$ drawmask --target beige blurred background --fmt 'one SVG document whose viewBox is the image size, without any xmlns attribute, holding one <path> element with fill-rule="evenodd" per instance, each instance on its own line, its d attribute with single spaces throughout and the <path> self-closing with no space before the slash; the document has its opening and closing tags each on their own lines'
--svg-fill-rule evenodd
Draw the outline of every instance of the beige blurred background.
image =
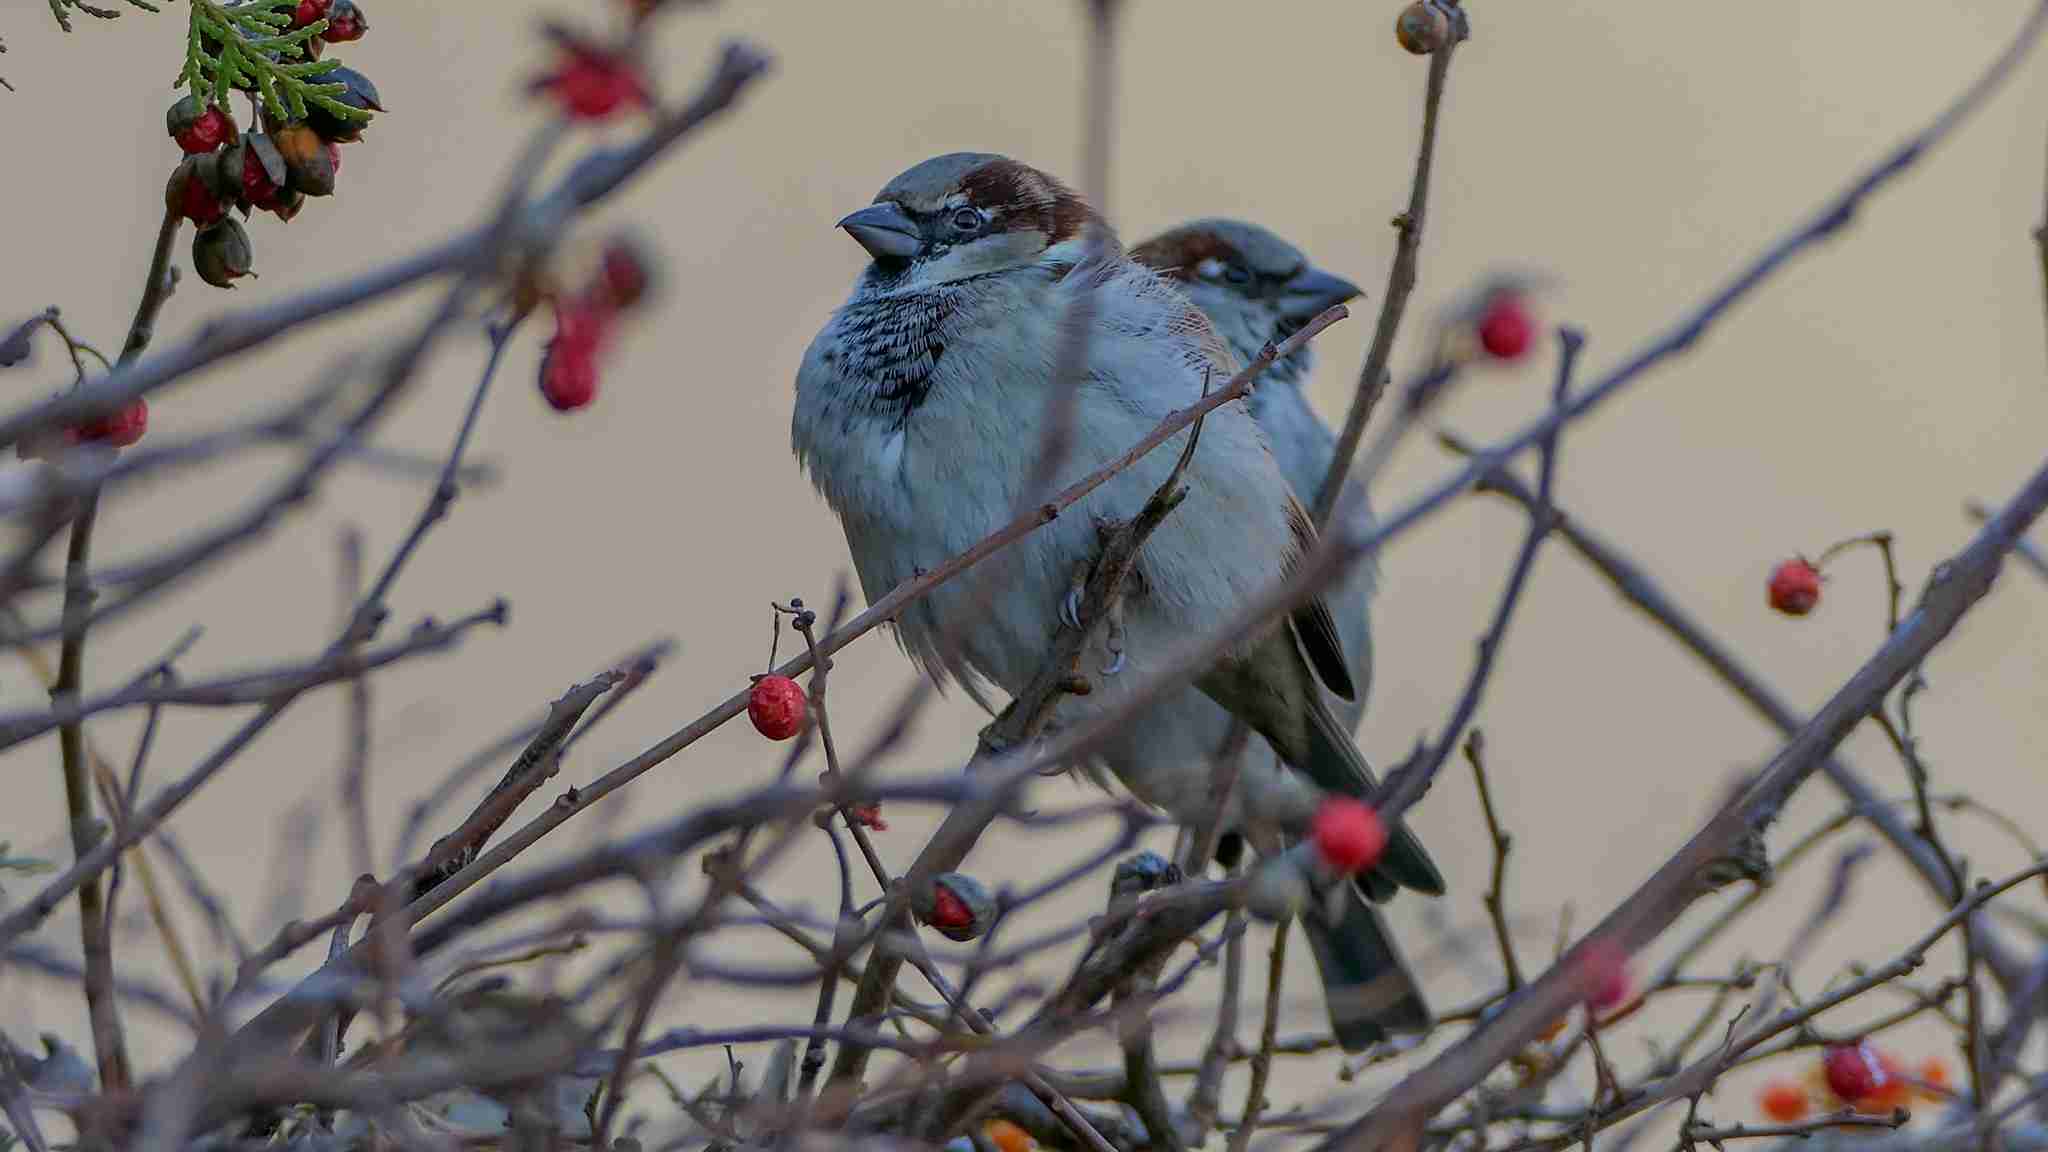
<svg viewBox="0 0 2048 1152">
<path fill-rule="evenodd" d="M 665 254 L 665 293 L 620 349 L 592 410 L 558 417 L 533 392 L 537 333 L 515 345 L 475 443 L 503 480 L 460 501 L 393 597 L 397 627 L 510 598 L 512 626 L 376 679 L 372 789 L 382 869 L 405 807 L 447 769 L 607 662 L 659 635 L 679 639 L 680 656 L 571 757 L 561 783 L 591 780 L 727 696 L 763 661 L 769 597 L 826 601 L 847 564 L 841 533 L 790 460 L 787 427 L 796 361 L 864 259 L 831 224 L 906 165 L 943 150 L 992 149 L 1078 178 L 1081 26 L 1073 4 L 727 4 L 665 22 L 655 57 L 667 92 L 693 86 L 725 35 L 746 35 L 777 56 L 772 77 L 603 214 L 649 231 Z M 1873 559 L 1843 564 L 1816 616 L 1795 624 L 1765 610 L 1762 581 L 1777 558 L 1880 526 L 1895 531 L 1909 586 L 1970 534 L 1964 501 L 2001 499 L 2041 458 L 2048 421 L 2040 272 L 2029 232 L 2041 219 L 2048 60 L 2037 56 L 1977 119 L 1831 244 L 1776 278 L 1693 350 L 1566 438 L 1558 489 L 1570 512 L 1628 545 L 1661 581 L 1803 709 L 1818 703 L 1878 643 L 1883 587 Z M 1477 34 L 1453 68 L 1419 289 L 1396 366 L 1413 367 L 1427 312 L 1501 262 L 1554 271 L 1550 315 L 1588 328 L 1587 368 L 1613 365 L 1959 90 L 2019 25 L 2022 0 L 1964 5 L 1473 3 Z M 1267 5 L 1130 0 L 1116 101 L 1112 217 L 1130 241 L 1194 214 L 1262 220 L 1373 292 L 1357 316 L 1322 339 L 1317 405 L 1340 418 L 1368 336 L 1412 162 L 1425 64 L 1393 44 L 1394 2 Z M 1541 968 L 1562 905 L 1586 926 L 1650 873 L 1740 769 L 1776 747 L 1773 734 L 1562 549 L 1543 557 L 1481 716 L 1515 848 L 1511 892 L 1529 966 Z M 191 280 L 166 311 L 158 346 L 186 338 L 205 319 L 380 264 L 472 221 L 537 113 L 520 100 L 542 14 L 593 17 L 596 1 L 384 3 L 346 59 L 376 79 L 389 110 L 348 154 L 339 196 L 252 226 L 261 278 L 226 296 Z M 80 332 L 113 349 L 131 313 L 173 148 L 160 131 L 184 27 L 181 7 L 57 33 L 40 2 L 9 2 L 0 128 L 8 154 L 0 321 L 57 303 Z M 93 638 L 89 684 L 115 685 L 197 623 L 207 632 L 182 668 L 193 679 L 320 649 L 336 624 L 338 534 L 358 524 L 380 564 L 426 495 L 424 485 L 355 468 L 258 548 Z M 251 936 L 266 938 L 284 914 L 332 908 L 351 875 L 333 794 L 344 745 L 341 695 L 304 699 L 173 824 Z M 1519 524 L 1502 505 L 1466 502 L 1389 549 L 1375 623 L 1379 664 L 1363 747 L 1390 763 L 1448 710 L 1515 545 Z M 1940 779 L 2043 831 L 2048 587 L 2015 570 L 1931 665 L 1918 725 Z M 423 306 L 415 295 L 208 373 L 154 399 L 151 436 L 180 437 L 284 401 L 337 351 L 389 341 Z M 1393 906 L 1417 953 L 1438 954 L 1427 921 L 1478 931 L 1489 857 L 1469 775 L 1454 763 L 1414 818 L 1451 878 L 1446 900 Z M 117 564 L 252 499 L 290 458 L 278 452 L 111 504 L 98 527 L 100 561 Z M 638 826 L 766 777 L 781 751 L 733 723 L 635 784 L 620 827 Z M 1814 988 L 1846 957 L 1883 958 L 1935 916 L 1922 891 L 1887 860 L 1865 872 L 1859 904 L 1798 976 Z M 0 757 L 0 841 L 67 859 L 54 737 Z M 450 342 L 382 442 L 418 453 L 443 453 L 483 355 L 473 335 Z M 840 657 L 833 716 L 856 745 L 912 674 L 889 640 L 873 635 Z M 1549 348 L 1524 369 L 1486 374 L 1455 401 L 1449 423 L 1478 436 L 1516 426 L 1544 403 Z M 0 972 L 0 1029 L 87 1035 L 75 991 Z M 665 1023 L 806 1017 L 804 1002 L 687 986 L 668 1000 Z M 927 714 L 901 770 L 937 771 L 961 762 L 983 717 L 956 696 Z M 149 769 L 157 783 L 190 768 L 233 722 L 217 712 L 168 715 Z M 989 877 L 1041 876 L 1097 839 L 1028 844 L 1004 830 L 969 865 Z M 1805 877 L 1772 899 L 1735 951 L 1774 957 L 1811 902 Z M 1486 986 L 1494 959 L 1480 937 L 1462 959 L 1429 963 L 1432 999 L 1447 1008 Z M 1420 440 L 1396 459 L 1377 498 L 1386 507 L 1444 473 L 1450 463 Z M 775 891 L 824 908 L 826 857 L 815 845 L 773 877 Z M 1979 870 L 2011 869 L 2024 850 L 1967 821 L 1957 831 Z M 34 369 L 5 378 L 20 403 L 67 379 L 61 351 L 44 344 Z M 1284 1066 L 1282 1101 L 1340 1089 L 1320 1060 Z M 1851 758 L 1889 793 L 1904 789 L 1901 768 L 1867 732 Z M 908 862 L 930 821 L 906 808 L 881 842 L 892 863 Z M 1299 947 L 1288 1027 L 1316 1026 L 1321 1012 Z M 42 699 L 24 667 L 0 665 L 0 699 L 12 710 Z M 95 720 L 91 736 L 124 761 L 140 718 Z M 1834 806 L 1816 785 L 1775 835 L 1778 846 Z M 140 926 L 124 931 L 118 956 L 169 981 Z M 286 837 L 295 805 L 321 817 L 318 838 Z M 148 1032 L 142 1063 L 159 1067 L 173 1036 Z M 43 936 L 76 948 L 68 907 Z M 1092 887 L 1048 914 L 1077 915 L 1101 897 Z M 303 898 L 281 906 L 276 891 L 303 870 Z M 1054 781 L 1046 805 L 1088 798 Z"/>
</svg>

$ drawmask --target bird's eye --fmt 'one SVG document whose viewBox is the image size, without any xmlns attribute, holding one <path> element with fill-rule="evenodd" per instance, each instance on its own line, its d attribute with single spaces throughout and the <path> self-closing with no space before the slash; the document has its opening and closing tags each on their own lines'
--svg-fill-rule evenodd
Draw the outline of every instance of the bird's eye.
<svg viewBox="0 0 2048 1152">
<path fill-rule="evenodd" d="M 961 232 L 972 232 L 978 230 L 982 224 L 982 217 L 979 211 L 971 207 L 963 207 L 954 210 L 951 216 L 951 223 L 954 229 Z"/>
<path fill-rule="evenodd" d="M 1232 284 L 1241 285 L 1248 283 L 1251 279 L 1250 274 L 1245 268 L 1239 265 L 1233 264 L 1226 267 L 1224 274 L 1226 279 Z"/>
</svg>

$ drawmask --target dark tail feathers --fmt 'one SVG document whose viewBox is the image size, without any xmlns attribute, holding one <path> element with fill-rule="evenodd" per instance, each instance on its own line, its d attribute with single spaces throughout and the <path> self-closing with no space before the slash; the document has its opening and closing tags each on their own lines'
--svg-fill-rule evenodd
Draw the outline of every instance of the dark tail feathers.
<svg viewBox="0 0 2048 1152">
<path fill-rule="evenodd" d="M 1378 782 L 1349 735 L 1318 697 L 1312 711 L 1308 762 L 1297 766 L 1325 790 L 1369 799 L 1378 789 Z M 1445 893 L 1445 880 L 1416 836 L 1402 823 L 1391 830 L 1388 846 L 1374 872 L 1360 878 L 1361 885 L 1376 900 L 1384 900 L 1394 892 L 1385 881 L 1433 896 Z"/>
<path fill-rule="evenodd" d="M 1320 906 L 1307 911 L 1302 919 L 1320 973 L 1333 1033 L 1345 1052 L 1357 1052 L 1386 1038 L 1390 1032 L 1423 1032 L 1434 1023 L 1415 978 L 1398 951 L 1378 909 L 1347 884 L 1336 897 L 1341 910 L 1333 924 Z"/>
</svg>

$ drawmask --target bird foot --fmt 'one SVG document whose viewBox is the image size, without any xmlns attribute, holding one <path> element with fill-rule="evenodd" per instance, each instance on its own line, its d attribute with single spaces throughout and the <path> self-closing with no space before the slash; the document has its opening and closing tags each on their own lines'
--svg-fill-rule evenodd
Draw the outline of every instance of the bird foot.
<svg viewBox="0 0 2048 1152">
<path fill-rule="evenodd" d="M 1111 657 L 1101 668 L 1104 677 L 1117 676 L 1126 666 L 1125 647 L 1125 633 L 1121 597 L 1110 602 L 1107 618 L 1107 630 L 1105 638 L 1105 646 Z"/>
</svg>

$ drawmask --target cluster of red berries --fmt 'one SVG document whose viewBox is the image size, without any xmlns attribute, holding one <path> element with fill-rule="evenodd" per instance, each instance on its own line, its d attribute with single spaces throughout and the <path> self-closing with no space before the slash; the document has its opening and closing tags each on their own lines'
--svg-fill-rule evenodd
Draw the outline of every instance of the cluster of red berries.
<svg viewBox="0 0 2048 1152">
<path fill-rule="evenodd" d="M 165 129 L 187 157 L 171 175 L 166 188 L 166 208 L 196 225 L 191 254 L 196 272 L 206 283 L 225 288 L 252 272 L 253 254 L 247 231 L 229 215 L 229 209 L 270 211 L 283 221 L 294 219 L 308 197 L 332 195 L 341 164 L 340 145 L 361 139 L 362 122 L 312 104 L 302 120 L 279 121 L 265 112 L 263 130 L 243 135 L 225 104 L 188 94 L 168 109 Z M 308 56 L 318 58 L 325 43 L 346 43 L 362 38 L 369 24 L 355 0 L 300 0 L 292 16 L 294 30 L 325 24 L 305 45 Z M 348 67 L 336 67 L 313 78 L 319 84 L 343 84 L 344 90 L 330 99 L 365 114 L 383 110 L 377 90 L 367 77 Z"/>
<path fill-rule="evenodd" d="M 1830 1110 L 1847 1107 L 1863 1113 L 1888 1114 L 1918 1099 L 1939 1101 L 1947 1097 L 1951 1080 L 1948 1064 L 1938 1056 L 1929 1056 L 1910 1072 L 1896 1055 L 1866 1040 L 1825 1047 L 1819 1060 L 1810 1066 L 1803 1080 L 1782 1077 L 1767 1082 L 1759 1092 L 1758 1105 L 1765 1117 L 1780 1123 L 1796 1123 L 1814 1113 L 1817 1102 L 1825 1102 Z"/>
<path fill-rule="evenodd" d="M 649 293 L 649 263 L 636 245 L 626 240 L 614 240 L 604 248 L 596 274 L 584 289 L 552 298 L 557 330 L 545 350 L 538 385 L 546 402 L 557 411 L 567 412 L 583 408 L 595 400 L 600 380 L 600 361 L 613 340 L 620 317 L 640 304 Z"/>
</svg>

